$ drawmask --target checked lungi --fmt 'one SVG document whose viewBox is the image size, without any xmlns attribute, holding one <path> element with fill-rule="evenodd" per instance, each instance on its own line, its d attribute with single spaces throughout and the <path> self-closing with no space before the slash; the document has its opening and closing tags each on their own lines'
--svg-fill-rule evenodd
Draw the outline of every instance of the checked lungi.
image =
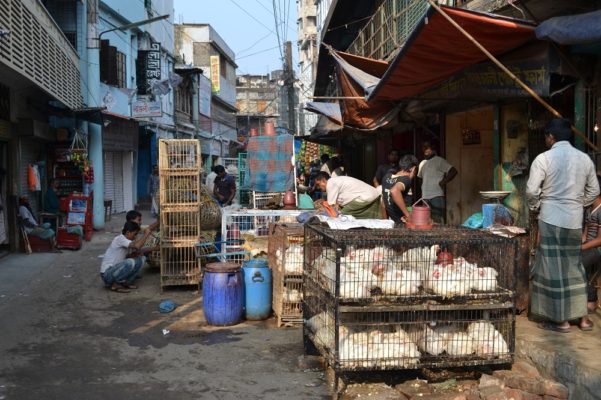
<svg viewBox="0 0 601 400">
<path fill-rule="evenodd" d="M 531 313 L 546 318 L 551 321 L 560 322 L 577 319 L 587 315 L 587 288 L 585 271 L 581 261 L 581 249 L 582 229 L 567 229 L 552 225 L 539 220 L 540 240 L 532 273 L 531 308 Z"/>
<path fill-rule="evenodd" d="M 380 219 L 382 218 L 380 202 L 380 197 L 371 202 L 363 202 L 356 200 L 350 202 L 344 206 L 339 209 L 344 214 L 351 215 L 358 219 Z"/>
</svg>

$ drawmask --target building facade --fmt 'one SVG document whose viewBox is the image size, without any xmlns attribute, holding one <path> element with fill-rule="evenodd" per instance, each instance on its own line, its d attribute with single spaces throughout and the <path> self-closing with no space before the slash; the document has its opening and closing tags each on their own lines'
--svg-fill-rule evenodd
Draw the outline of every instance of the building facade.
<svg viewBox="0 0 601 400">
<path fill-rule="evenodd" d="M 298 92 L 299 102 L 299 131 L 300 135 L 309 135 L 311 129 L 317 122 L 317 116 L 304 110 L 306 102 L 310 101 L 313 94 L 317 63 L 317 48 L 318 39 L 317 16 L 317 8 L 315 0 L 299 0 L 297 4 L 298 18 L 297 22 L 298 28 L 298 39 L 297 43 L 299 56 L 299 60 L 298 64 L 299 70 Z"/>
<path fill-rule="evenodd" d="M 204 75 L 211 82 L 211 93 L 210 116 L 205 115 L 206 111 L 199 116 L 199 124 L 203 132 L 209 131 L 211 136 L 201 135 L 200 139 L 205 165 L 210 165 L 220 156 L 228 157 L 238 144 L 238 133 L 236 123 L 236 72 L 235 54 L 227 44 L 209 24 L 177 24 L 175 28 L 175 53 L 180 63 L 202 69 Z"/>
</svg>

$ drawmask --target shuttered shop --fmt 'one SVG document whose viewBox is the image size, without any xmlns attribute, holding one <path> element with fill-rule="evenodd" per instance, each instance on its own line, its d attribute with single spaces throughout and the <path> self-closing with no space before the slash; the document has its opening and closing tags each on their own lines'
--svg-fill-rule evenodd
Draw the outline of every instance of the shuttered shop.
<svg viewBox="0 0 601 400">
<path fill-rule="evenodd" d="M 138 124 L 134 121 L 109 117 L 111 124 L 103 129 L 104 165 L 104 199 L 112 201 L 112 213 L 119 213 L 127 211 L 133 206 L 133 196 L 131 177 L 133 171 L 125 171 L 124 168 L 131 168 L 132 152 L 137 151 L 138 139 Z"/>
</svg>

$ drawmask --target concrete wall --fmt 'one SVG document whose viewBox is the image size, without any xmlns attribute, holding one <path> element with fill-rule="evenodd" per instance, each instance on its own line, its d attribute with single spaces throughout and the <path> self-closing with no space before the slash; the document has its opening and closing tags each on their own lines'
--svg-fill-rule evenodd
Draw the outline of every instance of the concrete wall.
<svg viewBox="0 0 601 400">
<path fill-rule="evenodd" d="M 143 1 L 135 0 L 126 1 L 120 0 L 104 0 L 99 3 L 100 10 L 109 11 L 116 15 L 119 15 L 122 21 L 127 21 L 125 23 L 140 21 L 146 19 L 147 16 Z"/>
</svg>

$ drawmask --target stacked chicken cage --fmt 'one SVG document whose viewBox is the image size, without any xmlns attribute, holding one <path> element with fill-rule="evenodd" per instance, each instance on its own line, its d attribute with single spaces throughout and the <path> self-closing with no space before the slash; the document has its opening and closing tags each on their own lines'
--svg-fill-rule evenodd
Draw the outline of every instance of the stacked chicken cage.
<svg viewBox="0 0 601 400">
<path fill-rule="evenodd" d="M 195 140 L 175 140 L 159 140 L 160 211 L 161 238 L 160 245 L 160 259 L 161 287 L 198 284 L 200 280 L 200 269 L 194 248 L 201 233 L 200 214 L 200 188 L 201 157 L 199 141 Z"/>
<path fill-rule="evenodd" d="M 452 227 L 441 227 L 429 231 L 387 230 L 334 230 L 317 223 L 305 224 L 303 332 L 306 351 L 312 352 L 316 350 L 324 356 L 337 374 L 352 371 L 371 370 L 464 367 L 491 364 L 512 363 L 515 347 L 515 298 L 517 257 L 517 242 L 484 232 Z"/>
<path fill-rule="evenodd" d="M 303 281 L 304 233 L 302 224 L 294 223 L 278 223 L 271 225 L 269 235 L 269 265 L 272 269 L 273 293 L 273 308 L 277 321 L 277 326 L 298 324 L 302 323 L 302 298 L 303 292 L 302 285 Z"/>
</svg>

